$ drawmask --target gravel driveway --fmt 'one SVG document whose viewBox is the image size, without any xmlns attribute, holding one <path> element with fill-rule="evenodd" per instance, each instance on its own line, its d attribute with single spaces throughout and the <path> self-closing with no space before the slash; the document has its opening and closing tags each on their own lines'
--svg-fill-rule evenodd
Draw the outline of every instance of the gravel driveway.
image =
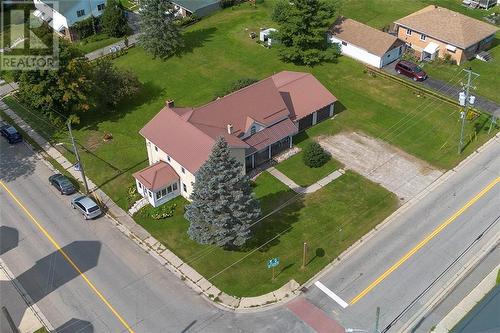
<svg viewBox="0 0 500 333">
<path fill-rule="evenodd" d="M 407 201 L 416 195 L 443 174 L 443 171 L 435 168 L 429 164 L 379 139 L 373 138 L 361 133 L 353 132 L 349 133 L 340 133 L 334 136 L 322 137 L 318 140 L 322 147 L 333 155 L 332 157 L 343 163 L 346 169 L 350 169 L 379 184 L 388 190 L 396 194 L 401 201 Z"/>
</svg>

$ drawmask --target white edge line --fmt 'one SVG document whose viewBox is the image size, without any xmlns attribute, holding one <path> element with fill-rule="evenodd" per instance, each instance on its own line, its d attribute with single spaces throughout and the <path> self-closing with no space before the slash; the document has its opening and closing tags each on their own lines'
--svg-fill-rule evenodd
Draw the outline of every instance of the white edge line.
<svg viewBox="0 0 500 333">
<path fill-rule="evenodd" d="M 315 284 L 318 288 L 331 298 L 343 308 L 345 309 L 348 305 L 348 303 L 346 302 L 332 291 L 329 289 L 319 281 L 316 281 Z"/>
</svg>

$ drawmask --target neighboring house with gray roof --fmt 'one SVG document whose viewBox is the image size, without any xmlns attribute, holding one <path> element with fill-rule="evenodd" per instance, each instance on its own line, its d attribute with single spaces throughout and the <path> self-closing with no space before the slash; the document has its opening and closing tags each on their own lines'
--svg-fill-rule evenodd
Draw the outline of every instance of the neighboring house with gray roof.
<svg viewBox="0 0 500 333">
<path fill-rule="evenodd" d="M 431 5 L 400 19 L 395 22 L 398 36 L 401 40 L 405 41 L 407 45 L 416 51 L 421 60 L 432 60 L 438 57 L 442 58 L 449 57 L 454 60 L 458 65 L 469 59 L 474 58 L 478 53 L 491 47 L 495 35 L 499 28 L 492 25 L 442 7 Z"/>
<path fill-rule="evenodd" d="M 217 138 L 222 136 L 227 142 L 233 155 L 241 164 L 243 174 L 270 160 L 274 156 L 292 147 L 294 134 L 333 116 L 336 98 L 312 75 L 308 73 L 283 71 L 202 106 L 192 108 L 176 107 L 172 101 L 168 101 L 165 107 L 139 131 L 145 137 L 149 166 L 133 174 L 138 191 L 152 205 L 156 207 L 179 195 L 189 199 L 192 191 L 196 173 L 207 159 Z"/>
<path fill-rule="evenodd" d="M 194 15 L 201 17 L 206 16 L 212 13 L 220 8 L 220 0 L 173 0 L 174 7 L 177 11 L 178 15 L 184 17 Z"/>
<path fill-rule="evenodd" d="M 341 49 L 341 53 L 357 60 L 375 67 L 380 68 L 394 61 L 400 57 L 404 50 L 404 43 L 394 36 L 371 27 L 351 19 L 344 17 L 339 17 L 330 28 L 328 32 L 328 38 L 330 42 L 339 44 Z"/>
<path fill-rule="evenodd" d="M 42 0 L 33 0 L 36 9 L 34 13 L 34 16 L 48 23 L 51 28 L 60 35 L 74 41 L 75 37 L 70 28 L 76 23 L 91 17 L 91 16 L 98 17 L 103 13 L 106 2 L 106 0 L 60 0 L 56 1 Z"/>
</svg>

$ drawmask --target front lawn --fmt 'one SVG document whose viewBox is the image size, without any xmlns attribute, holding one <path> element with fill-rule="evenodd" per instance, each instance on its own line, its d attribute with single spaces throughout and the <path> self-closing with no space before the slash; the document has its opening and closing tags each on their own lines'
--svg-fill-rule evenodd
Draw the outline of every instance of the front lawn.
<svg viewBox="0 0 500 333">
<path fill-rule="evenodd" d="M 274 167 L 291 179 L 297 184 L 303 187 L 311 185 L 325 177 L 342 166 L 341 163 L 332 158 L 322 166 L 317 168 L 312 168 L 305 165 L 303 161 L 303 151 L 298 153 L 275 166 Z"/>
<path fill-rule="evenodd" d="M 161 221 L 151 219 L 148 214 L 149 208 L 144 208 L 134 216 L 135 220 L 160 241 L 219 288 L 229 294 L 237 296 L 254 296 L 269 292 L 280 287 L 292 278 L 302 284 L 333 260 L 343 251 L 375 226 L 397 208 L 397 200 L 391 193 L 379 186 L 352 172 L 346 174 L 315 193 L 305 196 L 295 196 L 296 200 L 288 206 L 257 224 L 254 237 L 242 251 L 226 251 L 214 246 L 203 246 L 189 239 L 187 233 L 188 223 L 183 217 L 183 206 L 187 202 L 182 198 L 176 198 L 177 207 L 175 216 Z M 278 189 L 276 182 L 269 174 L 264 173 L 257 178 L 255 191 L 265 211 L 280 203 L 276 199 L 282 201 L 289 191 L 284 188 Z M 276 280 L 271 282 L 271 272 L 266 266 L 267 260 L 274 257 L 280 257 Z M 304 241 L 308 243 L 309 251 L 308 264 L 305 270 L 301 270 L 302 260 L 302 250 Z M 226 268 L 239 260 L 242 261 L 222 272 Z"/>
<path fill-rule="evenodd" d="M 278 180 L 266 171 L 262 173 L 257 178 L 253 183 L 254 187 L 253 188 L 255 196 L 260 200 L 261 206 L 262 214 L 265 215 L 276 209 L 287 202 L 292 198 L 296 196 L 295 192 Z"/>
</svg>

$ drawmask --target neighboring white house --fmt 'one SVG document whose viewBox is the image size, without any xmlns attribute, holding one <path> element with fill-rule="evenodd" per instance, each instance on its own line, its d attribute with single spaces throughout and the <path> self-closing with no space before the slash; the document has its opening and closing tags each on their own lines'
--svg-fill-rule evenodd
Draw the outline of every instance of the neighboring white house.
<svg viewBox="0 0 500 333">
<path fill-rule="evenodd" d="M 36 8 L 33 14 L 36 17 L 44 21 L 55 31 L 61 35 L 71 40 L 74 39 L 71 32 L 71 26 L 78 22 L 91 17 L 92 16 L 96 17 L 102 15 L 105 7 L 106 0 L 60 0 L 56 1 L 42 0 L 32 0 Z"/>
<path fill-rule="evenodd" d="M 405 47 L 404 43 L 396 37 L 363 24 L 354 20 L 343 17 L 340 17 L 332 26 L 329 30 L 328 35 L 329 41 L 340 45 L 342 54 L 353 58 L 369 65 L 380 68 L 398 59 L 403 53 Z"/>
</svg>

